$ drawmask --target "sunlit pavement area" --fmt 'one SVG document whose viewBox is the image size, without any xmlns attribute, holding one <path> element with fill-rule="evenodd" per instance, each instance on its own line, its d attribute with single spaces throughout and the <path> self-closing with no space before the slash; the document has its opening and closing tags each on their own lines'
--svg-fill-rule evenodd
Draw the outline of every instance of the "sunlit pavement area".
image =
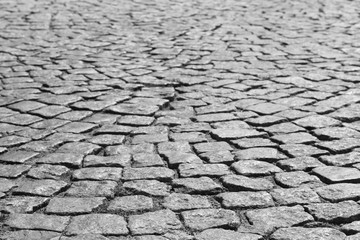
<svg viewBox="0 0 360 240">
<path fill-rule="evenodd" d="M 315 240 L 360 240 L 360 1 L 334 0 L 185 0 L 181 1 L 169 0 L 0 0 L 0 240 Z"/>
</svg>

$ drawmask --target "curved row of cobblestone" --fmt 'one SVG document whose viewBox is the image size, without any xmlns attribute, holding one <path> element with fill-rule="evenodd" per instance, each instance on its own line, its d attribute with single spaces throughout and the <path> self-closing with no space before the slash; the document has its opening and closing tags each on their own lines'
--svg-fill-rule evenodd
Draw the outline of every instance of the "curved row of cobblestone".
<svg viewBox="0 0 360 240">
<path fill-rule="evenodd" d="M 0 0 L 0 239 L 5 240 L 131 240 L 266 240 L 360 240 L 360 52 L 359 48 L 360 26 L 358 1 L 340 0 L 297 1 L 269 0 L 211 0 L 182 1 L 166 0 L 102 0 Z"/>
</svg>

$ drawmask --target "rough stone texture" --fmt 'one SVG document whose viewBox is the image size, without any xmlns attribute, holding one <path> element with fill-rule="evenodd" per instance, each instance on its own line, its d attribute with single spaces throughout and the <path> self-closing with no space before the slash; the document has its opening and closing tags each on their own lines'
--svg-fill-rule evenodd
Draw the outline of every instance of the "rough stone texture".
<svg viewBox="0 0 360 240">
<path fill-rule="evenodd" d="M 213 229 L 207 229 L 196 235 L 196 240 L 231 240 L 235 239 L 250 240 L 259 240 L 263 237 L 261 236 L 256 234 L 246 233 L 241 233 L 229 230 L 228 230 L 217 228 Z"/>
<path fill-rule="evenodd" d="M 266 192 L 249 192 L 244 191 L 240 192 L 232 192 L 222 193 L 216 196 L 221 200 L 221 204 L 226 208 L 232 208 L 236 209 L 247 208 L 254 208 L 259 207 L 263 208 L 265 207 L 274 206 L 274 203 L 272 198 L 270 194 Z"/>
<path fill-rule="evenodd" d="M 168 232 L 174 230 L 182 228 L 182 224 L 181 223 L 173 212 L 169 210 L 161 210 L 155 212 L 145 213 L 141 215 L 134 215 L 130 216 L 128 222 L 129 222 L 128 226 L 131 232 L 136 235 L 141 234 L 160 234 Z"/>
<path fill-rule="evenodd" d="M 88 239 L 133 240 L 257 239 L 298 238 L 323 238 L 343 235 L 326 228 L 341 229 L 346 224 L 327 216 L 320 222 L 301 208 L 330 203 L 329 209 L 338 209 L 349 200 L 360 205 L 360 64 L 359 38 L 360 6 L 357 1 L 345 0 L 292 1 L 230 0 L 169 1 L 51 0 L 1 0 L 0 8 L 0 222 L 4 223 L 15 214 L 25 214 L 31 227 L 31 216 L 55 219 L 68 218 L 79 223 L 52 231 L 37 219 L 35 228 L 19 228 L 0 225 L 0 239 L 84 240 Z M 193 214 L 194 223 L 210 229 L 191 229 L 182 216 L 185 212 L 200 212 L 198 218 Z M 136 233 L 129 229 L 129 217 L 148 213 L 136 228 L 146 230 Z M 351 209 L 356 216 L 342 215 L 345 222 L 358 220 L 357 210 L 344 205 L 344 210 Z M 348 239 L 359 238 L 355 223 L 346 232 Z M 227 211 L 233 211 L 240 220 L 231 222 Z M 285 227 L 281 237 L 273 232 Z M 163 211 L 169 216 L 168 221 L 163 219 Z"/>
<path fill-rule="evenodd" d="M 9 218 L 5 221 L 5 225 L 9 226 L 10 227 L 18 229 L 41 230 L 46 230 L 58 232 L 62 232 L 66 227 L 70 219 L 70 217 L 66 216 L 52 216 L 41 214 L 34 213 L 32 214 L 20 214 L 16 213 L 18 214 L 11 214 Z"/>
<path fill-rule="evenodd" d="M 184 220 L 185 225 L 191 229 L 198 231 L 216 227 L 229 227 L 236 228 L 239 223 L 239 219 L 235 212 L 230 210 L 218 209 L 202 209 L 196 210 L 186 211 L 181 213 L 182 217 Z"/>
<path fill-rule="evenodd" d="M 153 208 L 153 200 L 150 198 L 145 196 L 139 195 L 133 195 L 135 196 L 130 196 L 118 197 L 112 200 L 108 206 L 108 210 L 113 211 L 139 211 L 148 210 Z"/>
<path fill-rule="evenodd" d="M 335 229 L 329 228 L 308 228 L 296 227 L 293 227 L 289 228 L 283 228 L 279 229 L 272 234 L 271 237 L 272 240 L 305 240 L 309 239 L 328 240 L 344 240 L 346 236 L 345 234 Z"/>
<path fill-rule="evenodd" d="M 253 210 L 246 211 L 246 215 L 255 230 L 261 233 L 270 233 L 278 228 L 289 227 L 302 223 L 308 222 L 313 220 L 313 217 L 304 211 L 304 209 L 300 206 L 296 206 L 292 207 L 274 207 L 265 209 Z"/>
<path fill-rule="evenodd" d="M 109 214 L 88 214 L 86 215 L 76 216 L 72 218 L 69 225 L 66 230 L 66 234 L 70 235 L 87 234 L 91 233 L 91 234 L 114 235 L 126 235 L 128 232 L 127 225 L 125 219 L 121 216 Z"/>
<path fill-rule="evenodd" d="M 97 207 L 101 206 L 106 199 L 103 197 L 81 198 L 76 198 L 69 197 L 65 198 L 55 198 L 51 199 L 49 203 L 46 207 L 46 213 L 51 214 L 67 215 L 68 214 L 78 214 L 89 213 L 93 211 Z"/>
</svg>

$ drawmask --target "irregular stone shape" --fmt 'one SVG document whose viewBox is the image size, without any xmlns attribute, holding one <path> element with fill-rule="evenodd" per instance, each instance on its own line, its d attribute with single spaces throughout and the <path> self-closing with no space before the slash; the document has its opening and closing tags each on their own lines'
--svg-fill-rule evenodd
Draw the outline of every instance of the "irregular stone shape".
<svg viewBox="0 0 360 240">
<path fill-rule="evenodd" d="M 0 178 L 0 192 L 6 192 L 17 186 L 17 182 L 16 184 L 15 182 L 4 178 Z"/>
<path fill-rule="evenodd" d="M 248 149 L 235 151 L 234 153 L 237 160 L 274 160 L 278 159 L 279 155 L 277 149 L 273 148 L 250 148 Z"/>
<path fill-rule="evenodd" d="M 337 202 L 347 200 L 355 200 L 360 198 L 360 184 L 342 183 L 338 183 L 340 184 L 333 184 L 317 188 L 315 190 L 320 196 L 326 200 L 333 202 Z"/>
<path fill-rule="evenodd" d="M 337 120 L 330 117 L 325 116 L 321 115 L 311 115 L 313 116 L 308 116 L 294 121 L 294 123 L 298 125 L 303 127 L 312 129 L 317 128 L 321 128 L 339 125 L 341 124 L 341 122 Z"/>
<path fill-rule="evenodd" d="M 170 137 L 169 135 L 170 140 L 175 141 L 186 141 L 190 143 L 196 143 L 203 142 L 207 142 L 207 139 L 205 134 L 204 133 L 196 132 L 188 132 L 186 133 L 170 133 Z"/>
<path fill-rule="evenodd" d="M 254 112 L 262 114 L 266 114 L 267 115 L 276 113 L 288 109 L 288 107 L 282 105 L 270 103 L 260 103 L 260 104 L 249 106 L 251 107 L 246 107 L 246 110 L 254 111 Z"/>
<path fill-rule="evenodd" d="M 155 120 L 153 117 L 141 116 L 122 116 L 121 118 L 117 120 L 117 123 L 121 125 L 124 124 L 122 125 L 140 126 L 147 126 L 151 125 L 154 121 Z"/>
<path fill-rule="evenodd" d="M 333 139 L 352 138 L 359 138 L 360 136 L 360 132 L 357 131 L 353 129 L 344 127 L 328 127 L 330 128 L 325 128 L 317 129 L 313 131 L 315 135 L 322 139 Z"/>
<path fill-rule="evenodd" d="M 20 176 L 26 172 L 31 168 L 31 165 L 6 165 L 0 164 L 0 177 L 11 178 L 16 178 Z"/>
<path fill-rule="evenodd" d="M 130 166 L 131 159 L 131 155 L 126 153 L 122 154 L 109 156 L 102 156 L 90 155 L 86 156 L 83 162 L 84 167 L 123 167 Z"/>
<path fill-rule="evenodd" d="M 186 177 L 207 176 L 221 176 L 225 175 L 230 174 L 230 171 L 228 166 L 224 164 L 181 164 L 179 167 L 179 173 L 181 177 Z"/>
<path fill-rule="evenodd" d="M 201 177 L 199 178 L 185 178 L 175 179 L 171 182 L 175 188 L 180 188 L 183 192 L 190 193 L 217 193 L 221 191 L 222 190 L 222 186 L 217 183 L 210 178 L 208 177 Z"/>
<path fill-rule="evenodd" d="M 272 139 L 283 144 L 294 144 L 309 143 L 313 143 L 318 141 L 318 139 L 308 133 L 304 132 L 295 132 L 297 133 L 292 133 L 277 135 L 273 136 Z"/>
<path fill-rule="evenodd" d="M 88 215 L 73 216 L 66 230 L 66 235 L 92 234 L 113 235 L 127 235 L 128 233 L 127 224 L 124 218 L 121 216 L 110 214 L 86 214 Z"/>
<path fill-rule="evenodd" d="M 135 181 L 129 181 L 124 183 L 123 186 L 124 188 L 133 192 L 141 194 L 145 194 L 153 196 L 157 196 L 161 197 L 169 195 L 170 193 L 171 186 L 168 185 L 164 183 L 154 180 L 137 180 Z"/>
<path fill-rule="evenodd" d="M 258 240 L 262 239 L 262 236 L 260 235 L 249 233 L 242 233 L 223 229 L 215 228 L 213 229 L 208 229 L 203 231 L 195 236 L 195 240 L 233 240 L 237 239 L 246 240 Z"/>
<path fill-rule="evenodd" d="M 15 151 L 13 152 L 11 151 L 0 155 L 0 161 L 2 161 L 12 163 L 17 163 L 22 164 L 38 155 L 39 154 L 35 152 L 25 151 Z"/>
<path fill-rule="evenodd" d="M 260 132 L 254 129 L 214 129 L 216 130 L 212 130 L 211 132 L 214 137 L 218 139 L 235 139 L 251 137 L 263 137 L 267 136 L 267 133 L 263 132 Z"/>
<path fill-rule="evenodd" d="M 75 180 L 111 180 L 116 181 L 120 180 L 120 179 L 122 175 L 122 168 L 104 167 L 97 167 L 95 168 L 85 168 L 79 169 L 74 171 L 72 177 Z"/>
<path fill-rule="evenodd" d="M 325 240 L 345 240 L 346 235 L 343 233 L 335 229 L 329 228 L 309 228 L 295 227 L 292 227 L 288 228 L 282 228 L 277 230 L 271 235 L 271 239 L 274 240 L 306 240 L 310 239 Z"/>
<path fill-rule="evenodd" d="M 206 208 L 210 208 L 211 204 L 208 199 L 204 196 L 194 196 L 187 194 L 177 193 L 173 193 L 164 199 L 164 203 L 162 205 L 167 208 L 174 211 L 178 211 L 195 209 Z"/>
<path fill-rule="evenodd" d="M 124 143 L 125 137 L 124 135 L 118 135 L 104 134 L 100 134 L 102 135 L 97 135 L 87 140 L 88 141 L 95 144 L 102 145 L 116 145 Z"/>
<path fill-rule="evenodd" d="M 346 201 L 338 203 L 321 203 L 313 204 L 305 206 L 305 207 L 310 214 L 314 216 L 315 219 L 319 221 L 334 222 L 339 223 L 350 222 L 358 219 L 360 215 L 360 205 L 355 202 L 350 200 L 351 201 Z"/>
<path fill-rule="evenodd" d="M 287 154 L 293 157 L 298 157 L 313 156 L 317 156 L 328 153 L 328 151 L 321 149 L 317 148 L 313 146 L 302 144 L 286 144 L 284 145 L 280 145 L 280 149 L 286 153 Z"/>
<path fill-rule="evenodd" d="M 74 153 L 51 153 L 47 154 L 43 157 L 37 159 L 36 161 L 37 163 L 48 164 L 61 164 L 73 167 L 77 167 L 78 169 L 81 165 L 83 160 L 83 155 L 78 154 Z"/>
<path fill-rule="evenodd" d="M 275 176 L 275 181 L 280 185 L 286 187 L 300 187 L 298 186 L 308 183 L 317 182 L 321 181 L 315 176 L 313 176 L 305 172 L 301 171 L 297 171 L 293 172 L 288 172 L 276 173 Z"/>
<path fill-rule="evenodd" d="M 63 181 L 47 180 L 27 180 L 20 183 L 19 184 L 18 188 L 14 189 L 14 193 L 19 194 L 24 194 L 42 196 L 52 196 L 57 193 L 63 189 L 68 185 L 67 183 Z"/>
<path fill-rule="evenodd" d="M 290 122 L 284 122 L 286 123 L 282 123 L 270 126 L 265 128 L 266 131 L 271 133 L 275 135 L 278 134 L 290 133 L 295 132 L 305 131 L 305 129 L 294 124 Z"/>
<path fill-rule="evenodd" d="M 15 147 L 21 144 L 26 143 L 32 140 L 30 138 L 15 136 L 10 135 L 8 136 L 7 136 L 0 138 L 0 147 Z"/>
<path fill-rule="evenodd" d="M 237 175 L 229 175 L 222 177 L 222 181 L 225 186 L 232 190 L 243 191 L 258 191 L 269 190 L 273 188 L 274 188 L 274 184 L 269 181 L 265 179 L 259 178 L 251 178 L 243 176 Z"/>
<path fill-rule="evenodd" d="M 61 239 L 62 240 L 110 240 L 109 238 L 102 236 L 104 235 L 96 234 L 80 234 L 82 235 L 78 235 L 70 237 L 66 237 L 62 236 Z M 52 238 L 51 240 L 53 240 Z"/>
<path fill-rule="evenodd" d="M 7 232 L 0 234 L 0 238 L 2 239 L 11 240 L 40 240 L 38 239 L 45 240 L 56 240 L 60 239 L 61 233 L 50 231 L 45 231 L 27 230 L 21 230 L 17 231 Z"/>
<path fill-rule="evenodd" d="M 157 154 L 142 153 L 138 153 L 133 155 L 133 162 L 132 167 L 140 167 L 138 168 L 145 167 L 150 167 L 163 166 L 165 165 L 163 161 L 159 155 Z"/>
<path fill-rule="evenodd" d="M 325 166 L 325 165 L 315 158 L 306 156 L 305 157 L 301 157 L 278 161 L 277 164 L 279 166 L 283 169 L 287 171 L 305 171 L 313 169 L 313 168 Z"/>
<path fill-rule="evenodd" d="M 199 231 L 204 230 L 209 228 L 220 227 L 229 227 L 234 228 L 238 226 L 240 222 L 238 217 L 235 212 L 230 210 L 218 209 L 201 209 L 197 210 L 186 211 L 181 213 L 183 219 L 186 227 L 188 227 L 193 230 Z"/>
<path fill-rule="evenodd" d="M 231 146 L 228 143 L 224 142 L 210 142 L 206 143 L 199 143 L 194 145 L 195 150 L 199 153 L 209 152 L 216 151 L 214 152 L 228 150 L 232 150 Z"/>
<path fill-rule="evenodd" d="M 231 141 L 233 144 L 242 149 L 246 148 L 263 147 L 277 147 L 277 144 L 273 142 L 269 139 L 263 138 L 243 138 L 245 139 L 233 140 Z"/>
<path fill-rule="evenodd" d="M 254 160 L 246 160 L 244 161 L 239 161 L 232 164 L 231 167 L 238 173 L 242 175 L 249 176 L 255 176 L 270 175 L 274 173 L 282 172 L 282 170 L 274 165 L 266 162 Z"/>
<path fill-rule="evenodd" d="M 15 197 L 2 199 L 0 201 L 0 210 L 1 212 L 14 213 L 32 213 L 46 204 L 49 200 L 48 198 L 38 197 L 19 197 Z"/>
<path fill-rule="evenodd" d="M 49 203 L 46 208 L 45 212 L 51 214 L 66 215 L 77 214 L 90 213 L 96 208 L 102 205 L 106 198 L 102 197 L 80 198 L 75 198 L 71 197 L 61 198 L 57 197 L 52 199 L 51 199 Z"/>
<path fill-rule="evenodd" d="M 328 165 L 341 166 L 349 166 L 358 163 L 360 163 L 360 153 L 358 152 L 349 152 L 351 153 L 333 155 L 323 156 L 320 157 L 320 160 L 324 163 Z"/>
<path fill-rule="evenodd" d="M 39 165 L 31 169 L 30 170 L 27 174 L 28 177 L 39 179 L 54 179 L 54 180 L 62 178 L 60 177 L 67 174 L 70 172 L 69 168 L 68 168 L 64 166 L 50 165 L 42 164 L 44 165 Z"/>
<path fill-rule="evenodd" d="M 355 221 L 347 224 L 343 224 L 345 225 L 341 226 L 341 230 L 346 233 L 350 234 L 359 233 L 360 231 L 360 221 Z"/>
<path fill-rule="evenodd" d="M 71 217 L 65 216 L 53 216 L 35 213 L 29 214 L 21 214 L 15 213 L 17 214 L 11 214 L 9 218 L 5 221 L 5 225 L 14 228 L 18 229 L 41 230 L 47 230 L 51 231 L 60 232 L 64 231 Z"/>
<path fill-rule="evenodd" d="M 123 172 L 123 179 L 126 180 L 137 180 L 146 179 L 163 180 L 167 181 L 172 179 L 175 175 L 174 171 L 164 167 L 147 167 L 145 168 L 125 168 Z"/>
<path fill-rule="evenodd" d="M 358 138 L 343 138 L 343 139 L 331 141 L 324 141 L 316 144 L 318 145 L 318 146 L 326 149 L 334 153 L 343 153 L 344 151 L 348 151 L 357 147 L 360 147 L 360 139 Z"/>
<path fill-rule="evenodd" d="M 360 234 L 356 234 L 354 235 L 348 236 L 344 239 L 347 240 L 356 240 L 360 238 Z"/>
<path fill-rule="evenodd" d="M 360 180 L 360 172 L 358 169 L 354 168 L 339 167 L 331 166 L 325 166 L 323 167 L 319 167 L 312 170 L 313 174 L 314 173 L 327 182 L 333 183 L 350 182 L 359 182 Z"/>
<path fill-rule="evenodd" d="M 139 195 L 133 195 L 131 196 L 117 197 L 111 201 L 108 207 L 108 210 L 113 211 L 127 211 L 125 212 L 134 211 L 140 211 L 149 210 L 153 208 L 154 207 L 153 200 L 150 198 L 145 196 Z"/>
<path fill-rule="evenodd" d="M 128 226 L 132 234 L 162 234 L 174 230 L 182 228 L 182 224 L 181 223 L 173 212 L 169 210 L 161 210 L 153 212 L 146 213 L 139 215 L 134 215 L 130 216 L 128 222 L 129 222 Z"/>
<path fill-rule="evenodd" d="M 193 153 L 172 152 L 166 152 L 164 155 L 170 167 L 175 167 L 183 163 L 194 164 L 200 164 L 204 162 L 195 154 Z"/>
<path fill-rule="evenodd" d="M 99 145 L 91 144 L 93 143 L 79 142 L 74 142 L 72 143 L 67 143 L 61 146 L 57 151 L 58 152 L 69 153 L 73 153 L 86 155 L 91 154 L 98 152 L 101 148 Z"/>
<path fill-rule="evenodd" d="M 145 134 L 143 135 L 135 135 L 132 139 L 132 144 L 153 143 L 159 143 L 168 141 L 168 135 L 166 134 Z"/>
<path fill-rule="evenodd" d="M 191 147 L 188 142 L 183 142 L 163 142 L 158 144 L 158 152 L 163 155 L 164 155 L 169 152 L 189 153 L 191 153 Z"/>
<path fill-rule="evenodd" d="M 216 196 L 221 199 L 221 204 L 226 208 L 246 208 L 265 207 L 274 206 L 274 203 L 270 194 L 266 192 L 260 191 L 262 192 L 249 192 L 244 191 L 240 192 L 230 192 L 222 193 Z"/>
<path fill-rule="evenodd" d="M 270 193 L 273 198 L 278 204 L 283 205 L 307 204 L 314 203 L 319 203 L 320 199 L 316 192 L 308 188 L 295 188 L 293 189 L 275 189 L 272 191 Z"/>
<path fill-rule="evenodd" d="M 159 107 L 158 107 L 154 105 L 148 105 L 132 104 L 128 104 L 120 103 L 122 104 L 115 105 L 108 108 L 109 111 L 122 114 L 133 115 L 141 115 L 148 116 L 152 115 L 159 110 Z"/>
<path fill-rule="evenodd" d="M 115 190 L 116 186 L 117 188 L 117 183 L 113 181 L 78 181 L 73 183 L 72 184 L 71 186 L 65 193 L 66 196 L 81 197 L 110 197 L 114 196 Z"/>
<path fill-rule="evenodd" d="M 304 211 L 303 207 L 299 206 L 292 207 L 273 207 L 264 209 L 250 210 L 245 213 L 249 221 L 253 226 L 256 230 L 264 234 L 269 233 L 279 228 L 288 227 L 299 224 L 308 222 L 314 220 L 313 217 Z"/>
<path fill-rule="evenodd" d="M 204 122 L 209 123 L 223 121 L 225 121 L 236 120 L 240 118 L 231 113 L 220 113 L 218 114 L 209 114 L 199 115 L 193 118 L 197 121 L 195 122 Z"/>
<path fill-rule="evenodd" d="M 234 158 L 233 154 L 229 151 L 220 151 L 218 152 L 207 152 L 200 154 L 200 157 L 204 158 L 207 162 L 212 163 L 227 163 L 236 161 L 234 159 Z"/>
</svg>

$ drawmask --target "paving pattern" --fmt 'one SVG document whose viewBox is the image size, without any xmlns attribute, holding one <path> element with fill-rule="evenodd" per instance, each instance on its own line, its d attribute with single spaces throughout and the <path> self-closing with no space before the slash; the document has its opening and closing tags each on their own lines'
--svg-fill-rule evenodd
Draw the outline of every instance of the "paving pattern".
<svg viewBox="0 0 360 240">
<path fill-rule="evenodd" d="M 339 0 L 210 0 L 153 0 L 0 0 L 0 239 L 5 240 L 295 240 L 360 240 L 360 7 L 359 1 Z"/>
</svg>

